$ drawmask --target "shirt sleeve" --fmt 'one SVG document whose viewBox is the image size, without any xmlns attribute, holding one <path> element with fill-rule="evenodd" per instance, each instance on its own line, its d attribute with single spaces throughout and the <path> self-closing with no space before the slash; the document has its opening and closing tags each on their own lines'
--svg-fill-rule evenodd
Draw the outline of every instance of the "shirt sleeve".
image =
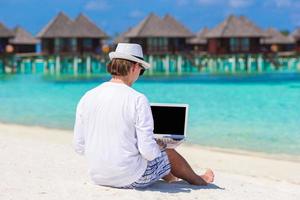
<svg viewBox="0 0 300 200">
<path fill-rule="evenodd" d="M 77 106 L 76 112 L 76 116 L 74 128 L 73 142 L 74 150 L 79 154 L 84 154 L 85 145 L 84 128 L 83 111 L 83 97 L 79 102 Z"/>
<path fill-rule="evenodd" d="M 160 156 L 161 152 L 159 148 L 159 147 L 154 139 L 153 129 L 154 129 L 153 119 L 151 110 L 150 105 L 147 99 L 143 94 L 142 96 L 138 98 L 136 109 L 137 114 L 136 115 L 136 121 L 135 125 L 136 129 L 137 139 L 138 148 L 141 154 L 146 160 L 150 161 Z"/>
</svg>

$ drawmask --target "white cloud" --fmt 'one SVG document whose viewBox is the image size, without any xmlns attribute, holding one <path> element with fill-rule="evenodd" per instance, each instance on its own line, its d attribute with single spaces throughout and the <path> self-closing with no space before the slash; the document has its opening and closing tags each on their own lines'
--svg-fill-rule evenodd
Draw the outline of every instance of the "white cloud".
<svg viewBox="0 0 300 200">
<path fill-rule="evenodd" d="M 88 10 L 92 10 L 101 11 L 108 10 L 109 8 L 109 6 L 107 2 L 103 0 L 94 0 L 87 2 L 85 6 L 85 9 Z"/>
<path fill-rule="evenodd" d="M 144 14 L 142 11 L 138 10 L 134 10 L 129 13 L 129 17 L 134 18 L 139 18 L 145 15 Z"/>
<path fill-rule="evenodd" d="M 249 6 L 252 5 L 253 1 L 252 3 L 252 0 L 229 0 L 229 6 L 232 8 L 244 8 Z"/>
</svg>

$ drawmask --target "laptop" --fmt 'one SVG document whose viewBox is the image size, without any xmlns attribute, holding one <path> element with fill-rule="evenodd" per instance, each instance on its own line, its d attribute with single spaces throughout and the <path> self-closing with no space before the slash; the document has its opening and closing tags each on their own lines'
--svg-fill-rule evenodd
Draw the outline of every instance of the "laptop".
<svg viewBox="0 0 300 200">
<path fill-rule="evenodd" d="M 158 103 L 151 103 L 151 109 L 152 113 L 154 122 L 154 135 L 155 139 L 162 140 L 167 146 L 167 148 L 175 148 L 185 140 L 187 131 L 188 111 L 188 104 L 180 104 Z"/>
</svg>

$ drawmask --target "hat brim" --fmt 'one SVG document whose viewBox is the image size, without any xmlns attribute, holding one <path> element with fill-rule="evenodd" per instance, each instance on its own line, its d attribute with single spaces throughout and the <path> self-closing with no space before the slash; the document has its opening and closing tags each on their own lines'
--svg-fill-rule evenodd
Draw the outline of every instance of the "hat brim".
<svg viewBox="0 0 300 200">
<path fill-rule="evenodd" d="M 117 52 L 110 52 L 109 55 L 110 60 L 114 59 L 115 58 L 123 59 L 133 61 L 141 64 L 145 69 L 149 69 L 151 66 L 151 65 L 143 60 L 130 55 Z"/>
</svg>

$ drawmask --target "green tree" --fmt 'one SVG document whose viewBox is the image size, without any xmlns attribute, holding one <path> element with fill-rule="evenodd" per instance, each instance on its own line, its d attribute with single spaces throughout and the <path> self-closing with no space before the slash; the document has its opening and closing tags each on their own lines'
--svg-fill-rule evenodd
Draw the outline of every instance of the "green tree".
<svg viewBox="0 0 300 200">
<path fill-rule="evenodd" d="M 288 30 L 280 30 L 280 31 L 283 35 L 288 36 L 290 33 L 290 31 Z"/>
</svg>

